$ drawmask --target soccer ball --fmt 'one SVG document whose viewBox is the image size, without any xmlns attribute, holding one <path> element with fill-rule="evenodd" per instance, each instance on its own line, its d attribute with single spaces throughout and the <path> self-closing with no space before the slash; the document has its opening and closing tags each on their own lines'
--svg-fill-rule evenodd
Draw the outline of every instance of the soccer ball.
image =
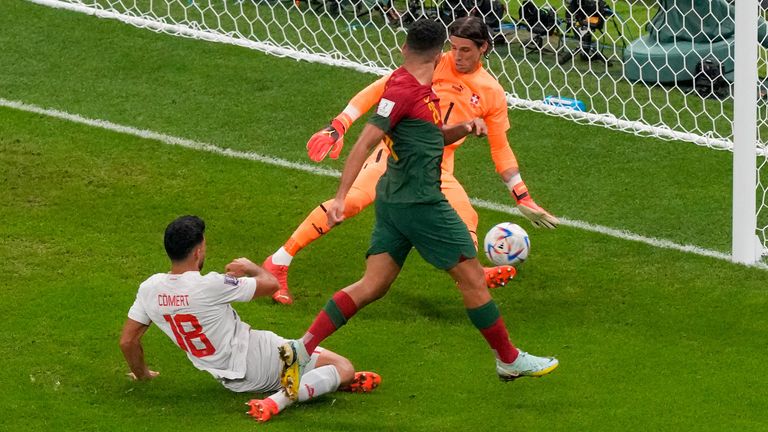
<svg viewBox="0 0 768 432">
<path fill-rule="evenodd" d="M 521 227 L 515 223 L 504 222 L 497 225 L 490 229 L 486 235 L 484 241 L 485 252 L 490 261 L 498 265 L 506 265 L 519 266 L 528 256 L 530 249 L 530 242 L 527 232 Z"/>
</svg>

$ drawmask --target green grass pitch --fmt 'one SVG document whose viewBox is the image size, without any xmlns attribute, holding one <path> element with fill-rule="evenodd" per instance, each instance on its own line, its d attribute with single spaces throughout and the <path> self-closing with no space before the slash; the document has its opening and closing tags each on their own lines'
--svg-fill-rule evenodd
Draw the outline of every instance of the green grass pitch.
<svg viewBox="0 0 768 432">
<path fill-rule="evenodd" d="M 14 431 L 316 430 L 345 431 L 361 430 L 678 431 L 766 430 L 768 426 L 768 380 L 763 372 L 768 327 L 765 271 L 566 227 L 543 232 L 512 216 L 480 209 L 481 232 L 506 219 L 522 224 L 532 236 L 532 255 L 512 285 L 493 292 L 516 344 L 533 353 L 558 356 L 562 366 L 551 376 L 505 384 L 495 378 L 492 355 L 467 318 L 451 279 L 413 254 L 387 297 L 365 309 L 323 345 L 350 358 L 357 367 L 382 373 L 383 385 L 370 395 L 333 394 L 286 411 L 264 426 L 244 415 L 247 396 L 229 392 L 207 375 L 194 369 L 180 350 L 155 328 L 145 336 L 146 360 L 161 376 L 151 383 L 131 383 L 116 340 L 139 283 L 152 273 L 168 270 L 162 246 L 162 229 L 176 215 L 200 214 L 209 223 L 207 270 L 221 270 L 230 259 L 244 255 L 260 261 L 280 245 L 309 210 L 335 191 L 336 179 L 183 148 L 17 110 L 0 108 L 0 318 L 0 430 Z M 340 69 L 276 58 L 240 48 L 171 37 L 112 22 L 13 0 L 0 1 L 0 97 L 233 148 L 304 162 L 304 141 L 374 77 Z M 685 144 L 638 138 L 525 112 L 512 111 L 510 136 L 534 198 L 558 215 L 723 251 L 729 248 L 730 155 Z M 369 209 L 296 257 L 290 279 L 298 302 L 288 309 L 261 300 L 236 306 L 245 321 L 288 337 L 299 336 L 333 292 L 361 276 L 373 215 Z M 471 140 L 457 154 L 457 174 L 472 196 L 510 204 L 481 140 Z M 341 160 L 325 166 L 341 168 Z"/>
</svg>

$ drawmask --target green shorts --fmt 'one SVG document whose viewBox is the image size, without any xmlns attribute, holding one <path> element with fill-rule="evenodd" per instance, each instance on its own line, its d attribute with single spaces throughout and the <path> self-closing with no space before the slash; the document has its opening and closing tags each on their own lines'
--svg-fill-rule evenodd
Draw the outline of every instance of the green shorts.
<svg viewBox="0 0 768 432">
<path fill-rule="evenodd" d="M 413 246 L 425 260 L 439 269 L 448 270 L 464 260 L 475 258 L 477 253 L 474 243 L 466 225 L 447 201 L 428 204 L 387 204 L 376 200 L 376 220 L 367 256 L 384 253 L 388 253 L 401 268 Z"/>
</svg>

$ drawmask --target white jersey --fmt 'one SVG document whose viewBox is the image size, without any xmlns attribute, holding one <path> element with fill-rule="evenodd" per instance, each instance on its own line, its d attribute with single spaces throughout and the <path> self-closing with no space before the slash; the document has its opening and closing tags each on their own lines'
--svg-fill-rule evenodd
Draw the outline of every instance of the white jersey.
<svg viewBox="0 0 768 432">
<path fill-rule="evenodd" d="M 256 280 L 252 278 L 237 278 L 212 272 L 204 276 L 198 272 L 190 271 L 179 275 L 165 273 L 153 275 L 140 285 L 136 299 L 128 313 L 128 318 L 146 325 L 154 323 L 185 352 L 192 363 L 199 369 L 211 373 L 215 378 L 238 379 L 244 377 L 246 370 L 246 355 L 248 350 L 250 326 L 242 321 L 229 303 L 251 301 L 256 289 Z"/>
</svg>

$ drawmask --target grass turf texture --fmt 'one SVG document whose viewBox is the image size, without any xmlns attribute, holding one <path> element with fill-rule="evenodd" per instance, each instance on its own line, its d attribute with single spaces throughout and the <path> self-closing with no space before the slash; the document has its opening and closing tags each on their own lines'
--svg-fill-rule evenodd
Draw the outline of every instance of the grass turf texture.
<svg viewBox="0 0 768 432">
<path fill-rule="evenodd" d="M 0 87 L 4 97 L 193 139 L 242 150 L 250 150 L 306 162 L 304 144 L 307 138 L 339 111 L 353 94 L 374 78 L 343 69 L 286 61 L 278 62 L 259 53 L 235 47 L 167 37 L 111 22 L 37 6 L 14 0 L 0 4 L 7 19 L 0 40 L 4 49 L 0 55 Z M 651 140 L 518 110 L 511 113 L 510 138 L 533 197 L 554 214 L 723 251 L 730 250 L 731 187 L 731 155 L 681 143 Z M 457 155 L 457 174 L 472 196 L 511 204 L 506 190 L 493 171 L 485 141 L 470 140 Z M 351 143 L 360 129 L 355 125 L 346 140 Z M 331 190 L 316 199 L 321 200 L 332 195 Z M 325 165 L 340 168 L 341 161 Z"/>
<path fill-rule="evenodd" d="M 533 254 L 512 286 L 494 293 L 516 343 L 536 354 L 556 354 L 563 364 L 551 377 L 504 384 L 495 379 L 490 352 L 468 320 L 450 279 L 413 255 L 389 296 L 364 310 L 323 345 L 349 357 L 358 367 L 381 372 L 385 383 L 372 395 L 338 394 L 290 409 L 266 426 L 273 430 L 450 430 L 478 427 L 483 429 L 574 430 L 764 430 L 766 426 L 766 378 L 760 373 L 765 347 L 765 272 L 562 227 L 552 232 L 532 230 Z M 189 364 L 180 350 L 154 328 L 145 336 L 146 361 L 163 375 L 146 384 L 131 383 L 116 341 L 139 281 L 167 267 L 161 243 L 162 229 L 176 215 L 196 212 L 209 222 L 209 270 L 220 270 L 229 259 L 245 255 L 259 260 L 276 248 L 317 201 L 333 193 L 335 180 L 193 151 L 7 109 L 0 109 L 0 273 L 0 313 L 7 329 L 0 336 L 0 401 L 3 430 L 224 430 L 255 426 L 243 413 L 248 396 L 232 394 Z M 371 77 L 342 70 L 281 60 L 237 48 L 173 38 L 75 14 L 9 1 L 1 3 L 0 96 L 242 149 L 303 160 L 303 141 Z M 512 112 L 513 139 L 534 196 L 557 213 L 705 245 L 727 245 L 727 229 L 718 219 L 727 220 L 729 155 L 684 145 L 639 139 L 527 113 Z M 237 306 L 245 321 L 287 336 L 299 336 L 334 290 L 360 277 L 373 214 L 367 211 L 297 257 L 290 276 L 298 301 L 292 309 L 273 306 L 267 300 Z M 473 195 L 501 201 L 504 191 L 491 172 L 484 144 L 472 140 L 459 155 L 459 176 Z M 481 210 L 481 232 L 508 216 Z M 575 147 L 566 137 L 590 135 L 590 143 Z M 667 166 L 666 155 L 686 168 Z M 649 184 L 653 200 L 641 194 Z M 722 235 L 702 228 L 722 228 Z"/>
</svg>

